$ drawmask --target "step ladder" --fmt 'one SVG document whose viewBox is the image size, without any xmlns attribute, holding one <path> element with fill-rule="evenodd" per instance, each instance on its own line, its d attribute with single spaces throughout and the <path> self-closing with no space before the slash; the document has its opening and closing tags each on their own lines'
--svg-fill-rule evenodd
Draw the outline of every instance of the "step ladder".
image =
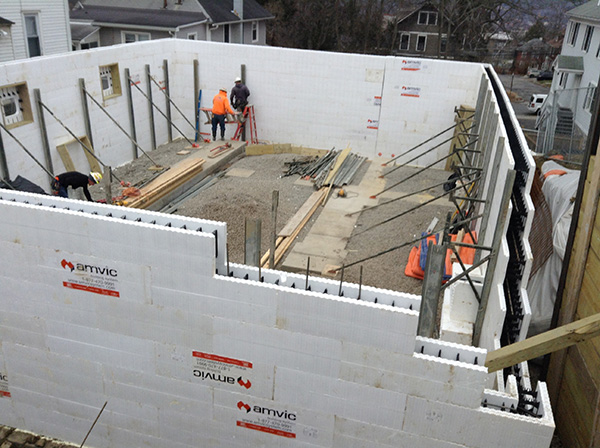
<svg viewBox="0 0 600 448">
<path fill-rule="evenodd" d="M 250 134 L 250 144 L 259 144 L 258 140 L 257 133 L 254 110 L 254 105 L 249 105 L 244 108 L 241 120 L 238 122 L 238 126 L 232 140 L 240 140 L 244 129 L 247 123 L 249 124 Z"/>
</svg>

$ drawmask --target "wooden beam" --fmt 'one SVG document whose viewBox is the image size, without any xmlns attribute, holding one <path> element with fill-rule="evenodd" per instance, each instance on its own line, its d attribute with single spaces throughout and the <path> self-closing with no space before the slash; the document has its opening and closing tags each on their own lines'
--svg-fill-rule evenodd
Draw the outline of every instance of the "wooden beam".
<svg viewBox="0 0 600 448">
<path fill-rule="evenodd" d="M 501 348 L 488 353 L 485 365 L 490 373 L 504 368 L 560 350 L 600 335 L 600 312 L 593 315 L 543 333 L 537 335 L 527 339 Z"/>
</svg>

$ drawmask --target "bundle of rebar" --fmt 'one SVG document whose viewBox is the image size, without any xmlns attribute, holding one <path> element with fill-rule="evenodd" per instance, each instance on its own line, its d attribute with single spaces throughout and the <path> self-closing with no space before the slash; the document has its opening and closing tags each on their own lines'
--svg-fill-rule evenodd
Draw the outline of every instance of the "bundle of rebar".
<svg viewBox="0 0 600 448">
<path fill-rule="evenodd" d="M 310 179 L 314 180 L 315 189 L 319 189 L 330 184 L 325 182 L 341 151 L 330 150 L 326 155 L 311 161 L 293 161 L 286 164 L 289 168 L 283 176 L 288 176 L 297 174 L 306 179 Z M 349 154 L 339 168 L 335 177 L 331 183 L 333 187 L 339 187 L 350 183 L 358 170 L 366 158 L 355 154 Z"/>
</svg>

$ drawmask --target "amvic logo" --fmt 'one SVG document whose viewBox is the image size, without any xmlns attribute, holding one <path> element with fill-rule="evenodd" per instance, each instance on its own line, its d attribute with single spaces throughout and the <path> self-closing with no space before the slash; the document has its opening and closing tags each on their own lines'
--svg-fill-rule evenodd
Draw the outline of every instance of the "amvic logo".
<svg viewBox="0 0 600 448">
<path fill-rule="evenodd" d="M 256 405 L 252 406 L 240 400 L 237 404 L 238 410 L 245 410 L 246 413 L 254 413 L 268 416 L 275 417 L 292 421 L 296 421 L 297 417 L 295 413 L 285 410 L 281 410 L 273 409 L 265 407 L 257 406 Z"/>
<path fill-rule="evenodd" d="M 61 262 L 62 269 L 67 269 L 68 266 L 72 273 L 75 269 L 76 270 L 83 273 L 96 274 L 103 275 L 116 278 L 118 274 L 116 269 L 113 269 L 106 266 L 102 267 L 88 264 L 77 263 L 73 264 L 73 263 L 64 259 Z"/>
</svg>

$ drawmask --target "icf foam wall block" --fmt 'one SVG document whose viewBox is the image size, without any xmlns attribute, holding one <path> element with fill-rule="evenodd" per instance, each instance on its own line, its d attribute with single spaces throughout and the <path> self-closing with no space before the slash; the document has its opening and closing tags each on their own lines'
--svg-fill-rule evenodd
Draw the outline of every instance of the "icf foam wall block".
<svg viewBox="0 0 600 448">
<path fill-rule="evenodd" d="M 1 259 L 0 304 L 5 311 L 0 317 L 1 355 L 6 380 L 0 386 L 11 395 L 0 397 L 0 421 L 68 440 L 79 440 L 105 400 L 109 402 L 92 441 L 100 447 L 142 443 L 152 447 L 164 446 L 165 440 L 175 447 L 197 446 L 199 438 L 221 448 L 253 445 L 297 447 L 336 446 L 342 442 L 364 444 L 364 437 L 336 432 L 336 418 L 353 421 L 415 446 L 487 446 L 479 439 L 471 444 L 439 435 L 450 430 L 434 419 L 432 431 L 420 434 L 414 427 L 411 404 L 423 399 L 437 409 L 446 409 L 479 416 L 484 387 L 488 387 L 484 349 L 415 337 L 417 311 L 409 309 L 419 300 L 371 287 L 365 301 L 291 287 L 215 275 L 213 235 L 35 205 L 0 201 L 0 247 L 5 255 Z M 539 421 L 523 417 L 520 421 L 525 429 L 534 434 Z M 482 429 L 508 417 L 492 414 L 480 424 Z M 324 288 L 331 283 L 310 278 L 313 285 Z M 284 283 L 304 278 L 290 274 Z M 72 233 L 56 232 L 54 228 L 73 229 Z M 282 274 L 272 270 L 269 274 L 282 280 Z M 400 306 L 385 305 L 396 298 Z M 385 441 L 371 446 L 389 446 Z M 235 270 L 249 269 L 238 265 Z"/>
</svg>

